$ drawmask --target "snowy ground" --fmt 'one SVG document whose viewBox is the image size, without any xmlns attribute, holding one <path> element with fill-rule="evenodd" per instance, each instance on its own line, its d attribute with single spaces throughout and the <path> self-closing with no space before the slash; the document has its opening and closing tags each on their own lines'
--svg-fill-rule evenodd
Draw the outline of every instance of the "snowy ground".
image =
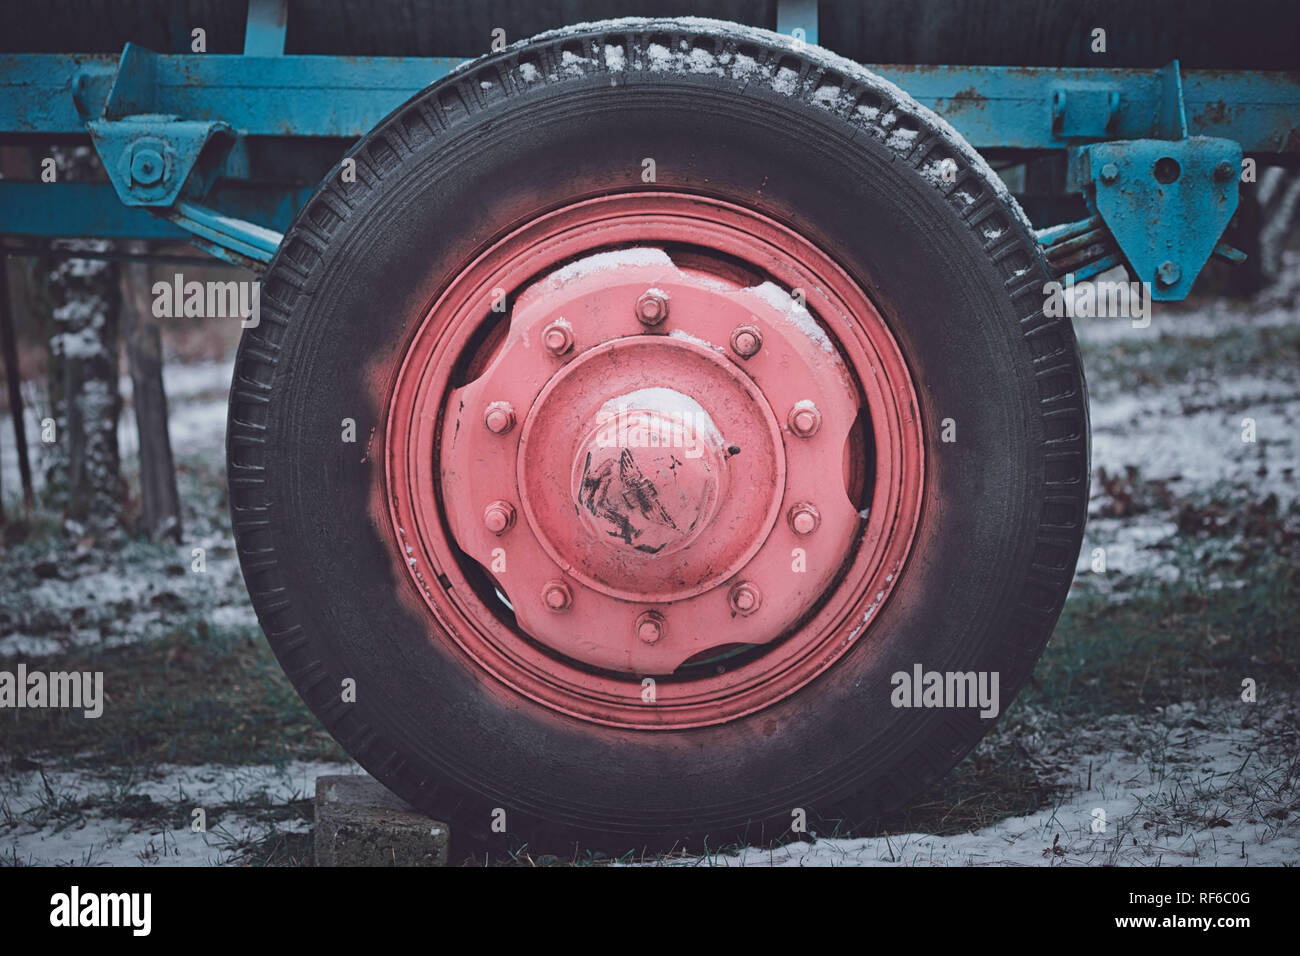
<svg viewBox="0 0 1300 956">
<path fill-rule="evenodd" d="M 941 836 L 909 832 L 862 839 L 816 839 L 769 848 L 747 848 L 714 856 L 665 859 L 653 865 L 782 866 L 975 866 L 995 864 L 1025 866 L 1293 865 L 1300 860 L 1300 829 L 1296 825 L 1297 709 L 1292 705 L 1274 714 L 1260 727 L 1246 727 L 1244 706 L 1207 713 L 1196 708 L 1170 707 L 1152 721 L 1115 717 L 1076 733 L 1068 745 L 1069 759 L 1062 765 L 1053 738 L 1038 741 L 1044 763 L 1057 765 L 1048 774 L 1064 787 L 1066 796 L 1036 814 L 1008 818 L 975 831 Z"/>
<path fill-rule="evenodd" d="M 166 865 L 300 863 L 309 854 L 310 800 L 316 774 L 356 771 L 312 737 L 314 723 L 280 681 L 260 644 L 234 556 L 221 488 L 228 362 L 168 368 L 172 436 L 186 509 L 184 543 L 162 546 L 127 541 L 108 552 L 54 532 L 6 543 L 0 562 L 0 669 L 52 659 L 69 666 L 83 654 L 146 654 L 158 646 L 156 693 L 190 694 L 188 680 L 213 668 L 232 671 L 219 699 L 140 704 L 137 722 L 120 727 L 111 757 L 50 738 L 49 753 L 0 740 L 0 862 L 14 864 Z M 1300 455 L 1300 294 L 1289 286 L 1249 303 L 1214 300 L 1156 309 L 1149 329 L 1111 318 L 1076 321 L 1090 377 L 1094 476 L 1090 521 L 1070 605 L 1151 607 L 1153 623 L 1186 593 L 1241 589 L 1256 582 L 1265 557 L 1297 541 Z M 1040 702 L 1018 702 L 970 759 L 994 759 L 1013 744 L 1034 787 L 1050 795 L 1032 814 L 998 813 L 968 826 L 737 849 L 709 857 L 660 857 L 659 865 L 1273 865 L 1300 861 L 1298 685 L 1273 686 L 1253 704 L 1228 696 L 1143 703 L 1087 719 L 1065 716 Z M 155 720 L 161 738 L 219 724 L 213 740 L 181 753 L 161 741 L 133 742 Z M 257 681 L 263 723 L 240 722 L 250 681 Z M 123 459 L 129 467 L 137 442 L 128 409 L 120 429 Z M 228 649 L 209 661 L 177 629 Z M 3 444 L 4 488 L 18 485 L 12 444 Z M 1230 627 L 1223 633 L 1186 633 L 1187 643 L 1236 641 Z M 262 741 L 288 725 L 298 734 L 270 754 Z M 193 832 L 193 808 L 205 808 L 207 832 Z M 192 549 L 204 548 L 206 571 L 192 570 Z M 1139 646 L 1155 636 L 1137 629 L 1124 637 Z M 1259 658 L 1258 675 L 1266 679 L 1277 658 Z M 1255 442 L 1241 441 L 1246 418 L 1254 420 Z M 1294 641 L 1283 651 L 1294 664 Z"/>
<path fill-rule="evenodd" d="M 1089 522 L 1071 601 L 1093 593 L 1114 602 L 1137 600 L 1190 577 L 1207 590 L 1244 587 L 1254 570 L 1237 518 L 1252 508 L 1290 542 L 1300 530 L 1300 363 L 1291 355 L 1268 355 L 1274 333 L 1295 335 L 1300 326 L 1300 257 L 1290 254 L 1290 283 L 1249 303 L 1220 300 L 1155 308 L 1150 326 L 1141 330 L 1122 318 L 1075 321 L 1089 376 L 1094 480 Z M 1300 696 L 1291 691 L 1249 704 L 1234 698 L 1153 708 L 1151 714 L 1128 714 L 1072 723 L 1025 707 L 1007 716 L 980 749 L 998 737 L 1015 736 L 1036 765 L 1038 782 L 1055 793 L 1047 805 L 1034 814 L 1007 817 L 977 829 L 942 835 L 908 832 L 857 839 L 828 838 L 650 861 L 650 865 L 786 866 L 1117 865 L 1297 865 L 1300 859 Z M 1185 530 L 1197 521 L 1218 521 L 1228 530 L 1222 535 L 1188 535 Z M 1245 418 L 1255 420 L 1255 442 L 1242 441 Z M 1288 650 L 1292 661 L 1300 654 L 1293 629 Z M 1102 573 L 1093 570 L 1098 548 L 1103 551 Z M 1232 634 L 1215 634 L 1208 641 L 1232 641 Z"/>
<path fill-rule="evenodd" d="M 0 591 L 22 595 L 22 601 L 5 601 L 0 608 L 0 661 L 55 654 L 81 646 L 109 647 L 158 638 L 173 626 L 178 615 L 202 616 L 210 629 L 227 630 L 257 625 L 244 589 L 223 504 L 215 499 L 213 484 L 224 471 L 225 404 L 234 361 L 169 366 L 163 379 L 169 402 L 169 428 L 184 506 L 182 543 L 159 547 L 131 541 L 107 550 L 86 544 L 68 549 L 63 542 L 50 542 L 45 549 L 15 547 L 0 566 Z M 129 405 L 130 379 L 122 379 L 121 388 L 126 405 L 118 429 L 121 458 L 128 473 L 138 454 L 138 438 Z M 43 449 L 39 441 L 41 409 L 31 404 L 26 408 L 34 482 L 39 490 L 43 477 Z M 19 486 L 17 456 L 11 441 L 3 444 L 3 487 L 11 492 Z M 203 572 L 195 572 L 195 549 L 203 549 Z"/>
<path fill-rule="evenodd" d="M 115 779 L 103 773 L 79 772 L 49 774 L 38 770 L 12 773 L 0 785 L 0 831 L 7 830 L 3 838 L 4 863 L 29 865 L 154 866 L 192 866 L 249 863 L 250 852 L 278 836 L 307 833 L 311 826 L 311 803 L 317 776 L 361 772 L 354 764 L 297 761 L 283 766 L 159 766 L 142 780 Z"/>
<path fill-rule="evenodd" d="M 1294 283 L 1266 294 L 1255 304 L 1216 299 L 1193 308 L 1155 305 L 1150 328 L 1137 329 L 1123 319 L 1077 320 L 1075 324 L 1089 374 L 1094 482 L 1087 541 L 1080 556 L 1080 573 L 1091 570 L 1094 547 L 1106 547 L 1106 567 L 1113 574 L 1177 579 L 1181 569 L 1167 560 L 1167 546 L 1180 533 L 1170 511 L 1139 501 L 1137 507 L 1119 507 L 1098 477 L 1103 473 L 1123 486 L 1127 470 L 1136 468 L 1143 483 L 1169 499 L 1217 493 L 1230 497 L 1263 500 L 1274 494 L 1283 510 L 1300 498 L 1300 365 L 1281 357 L 1260 367 L 1251 361 L 1222 368 L 1211 359 L 1222 341 L 1296 329 L 1300 324 Z M 1097 357 L 1117 347 L 1131 364 L 1124 377 L 1104 374 L 1110 368 Z M 1174 353 L 1170 367 L 1155 368 L 1146 384 L 1143 366 L 1162 354 Z M 1243 422 L 1254 421 L 1255 442 L 1242 441 Z M 1300 275 L 1300 256 L 1293 253 L 1288 261 L 1294 276 Z"/>
</svg>

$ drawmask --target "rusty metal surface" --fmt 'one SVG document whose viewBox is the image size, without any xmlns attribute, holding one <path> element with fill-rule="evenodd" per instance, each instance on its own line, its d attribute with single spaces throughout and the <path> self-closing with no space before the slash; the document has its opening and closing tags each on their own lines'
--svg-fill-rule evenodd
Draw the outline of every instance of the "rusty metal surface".
<svg viewBox="0 0 1300 956">
<path fill-rule="evenodd" d="M 147 59 L 152 84 L 135 111 L 170 115 L 198 121 L 224 121 L 247 136 L 360 137 L 405 100 L 451 70 L 462 58 L 429 59 L 158 54 L 132 46 L 120 57 L 48 54 L 0 55 L 0 134 L 84 134 L 84 121 L 73 100 L 80 99 L 97 116 L 121 62 Z M 1163 69 L 1063 68 L 996 66 L 920 66 L 876 63 L 867 66 L 949 121 L 976 148 L 1061 149 L 1084 138 L 1139 139 L 1162 135 L 1161 110 L 1165 94 Z M 1205 70 L 1181 71 L 1188 135 L 1231 138 L 1251 152 L 1300 153 L 1300 73 Z M 1092 110 L 1098 97 L 1107 105 L 1109 93 L 1119 97 L 1114 117 L 1098 131 L 1093 120 L 1071 120 L 1078 109 Z M 1064 112 L 1059 118 L 1054 111 L 1059 94 L 1065 96 Z"/>
</svg>

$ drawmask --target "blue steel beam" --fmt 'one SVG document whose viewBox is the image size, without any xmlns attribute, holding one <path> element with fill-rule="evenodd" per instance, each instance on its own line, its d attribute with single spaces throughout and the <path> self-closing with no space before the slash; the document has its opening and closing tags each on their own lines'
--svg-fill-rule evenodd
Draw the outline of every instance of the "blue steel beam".
<svg viewBox="0 0 1300 956">
<path fill-rule="evenodd" d="M 796 37 L 810 44 L 818 44 L 818 19 L 817 0 L 778 0 L 777 13 L 777 32 Z"/>
<path fill-rule="evenodd" d="M 17 236 L 39 239 L 62 237 L 93 237 L 183 241 L 191 238 L 191 233 L 148 212 L 145 208 L 124 206 L 110 183 L 40 183 L 0 180 L 0 235 Z M 232 217 L 260 224 L 274 231 L 284 232 L 314 190 L 314 186 L 292 188 L 221 182 L 209 193 L 204 202 Z"/>
<path fill-rule="evenodd" d="M 191 242 L 213 255 L 234 264 L 260 272 L 270 263 L 283 239 L 283 233 L 259 226 L 208 207 L 182 201 L 166 211 L 166 216 L 192 234 Z"/>
<path fill-rule="evenodd" d="M 244 135 L 359 138 L 380 122 L 389 112 L 463 61 L 451 58 L 402 58 L 306 56 L 174 55 L 152 53 L 130 44 L 121 59 L 152 58 L 153 84 L 148 112 L 182 117 L 188 120 L 223 121 Z M 117 71 L 119 58 L 66 56 L 58 54 L 0 55 L 0 134 L 84 135 L 85 122 L 74 105 L 74 92 L 79 82 L 90 91 L 90 116 L 99 115 Z"/>
<path fill-rule="evenodd" d="M 976 148 L 1057 149 L 1079 144 L 1080 140 L 1168 138 L 1166 102 L 1167 70 L 1120 70 L 961 66 L 877 65 L 868 67 L 946 119 Z M 1182 71 L 1182 91 L 1188 136 L 1205 136 L 1235 140 L 1252 153 L 1300 153 L 1300 72 Z M 1087 104 L 1099 93 L 1118 93 L 1118 108 L 1107 130 L 1079 139 L 1063 135 L 1053 123 L 1053 99 L 1056 92 L 1064 93 L 1067 120 L 1074 100 Z"/>
<path fill-rule="evenodd" d="M 287 32 L 288 0 L 249 0 L 248 6 L 244 47 L 243 54 L 251 56 L 279 56 L 284 54 L 285 37 Z"/>
<path fill-rule="evenodd" d="M 196 120 L 222 120 L 244 135 L 357 138 L 370 130 L 392 110 L 463 61 L 452 58 L 354 58 L 319 56 L 160 55 L 139 51 L 154 58 L 154 111 Z M 1164 138 L 1167 71 L 960 66 L 873 65 L 868 67 L 947 119 L 975 148 L 1061 149 L 1085 140 Z M 1234 139 L 1250 154 L 1300 153 L 1300 73 L 1186 71 L 1181 78 L 1188 135 Z M 99 115 L 118 65 L 115 58 L 45 54 L 0 55 L 0 134 L 84 135 L 84 122 L 74 106 L 74 92 L 89 104 L 91 115 Z M 1103 134 L 1089 114 L 1113 92 L 1119 95 L 1118 107 Z M 1092 136 L 1069 136 L 1076 114 Z M 1059 93 L 1064 95 L 1063 122 L 1053 122 Z"/>
</svg>

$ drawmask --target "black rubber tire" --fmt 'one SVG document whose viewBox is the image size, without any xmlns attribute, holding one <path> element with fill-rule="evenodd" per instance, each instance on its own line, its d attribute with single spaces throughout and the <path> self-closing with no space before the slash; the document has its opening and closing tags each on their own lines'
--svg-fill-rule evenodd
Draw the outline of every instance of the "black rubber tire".
<svg viewBox="0 0 1300 956">
<path fill-rule="evenodd" d="M 237 359 L 228 437 L 231 498 L 239 555 L 258 616 L 283 667 L 323 724 L 366 769 L 408 801 L 449 822 L 459 836 L 489 832 L 494 809 L 504 809 L 509 838 L 540 848 L 578 840 L 614 851 L 662 843 L 770 838 L 788 831 L 794 809 L 852 826 L 898 805 L 945 774 L 993 724 L 970 709 L 902 709 L 891 706 L 891 673 L 913 669 L 1000 672 L 1002 710 L 1027 679 L 1054 626 L 1072 578 L 1085 522 L 1089 470 L 1087 409 L 1082 367 L 1069 320 L 1042 316 L 1047 270 L 1035 238 L 991 172 L 942 122 L 850 63 L 777 35 L 721 23 L 616 20 L 539 38 L 479 60 L 415 96 L 355 146 L 356 183 L 331 175 L 297 218 L 264 279 L 261 326 L 246 332 Z M 651 188 L 698 191 L 755 208 L 798 229 L 855 275 L 888 320 L 917 382 L 926 447 L 926 492 L 917 540 L 896 589 L 869 631 L 836 665 L 798 693 L 742 720 L 684 732 L 624 732 L 564 717 L 520 696 L 483 693 L 483 680 L 429 633 L 433 622 L 394 595 L 414 586 L 391 572 L 392 530 L 371 523 L 364 503 L 382 491 L 384 412 L 361 399 L 390 381 L 418 322 L 443 283 L 490 241 L 544 209 L 599 192 Z M 713 73 L 669 69 L 654 45 L 685 62 L 692 49 L 724 58 Z M 340 445 L 343 418 L 355 418 L 360 446 Z M 643 157 L 656 158 L 658 183 L 641 184 Z M 622 48 L 623 70 L 607 67 L 605 45 Z M 357 681 L 357 701 L 341 702 L 341 680 Z M 933 174 L 945 158 L 956 164 L 954 183 Z M 946 418 L 956 421 L 956 442 L 940 441 Z M 531 64 L 537 78 L 525 83 L 520 63 Z"/>
</svg>

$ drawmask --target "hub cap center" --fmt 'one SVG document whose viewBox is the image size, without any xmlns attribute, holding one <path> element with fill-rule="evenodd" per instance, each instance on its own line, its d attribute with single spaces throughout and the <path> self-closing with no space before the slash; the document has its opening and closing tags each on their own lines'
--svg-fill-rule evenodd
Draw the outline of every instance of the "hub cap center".
<svg viewBox="0 0 1300 956">
<path fill-rule="evenodd" d="M 578 515 L 594 536 L 612 546 L 654 555 L 673 553 L 697 539 L 713 518 L 726 488 L 726 454 L 722 437 L 707 412 L 690 397 L 669 388 L 647 388 L 610 400 L 601 408 L 574 458 L 572 473 L 572 492 Z"/>
</svg>

